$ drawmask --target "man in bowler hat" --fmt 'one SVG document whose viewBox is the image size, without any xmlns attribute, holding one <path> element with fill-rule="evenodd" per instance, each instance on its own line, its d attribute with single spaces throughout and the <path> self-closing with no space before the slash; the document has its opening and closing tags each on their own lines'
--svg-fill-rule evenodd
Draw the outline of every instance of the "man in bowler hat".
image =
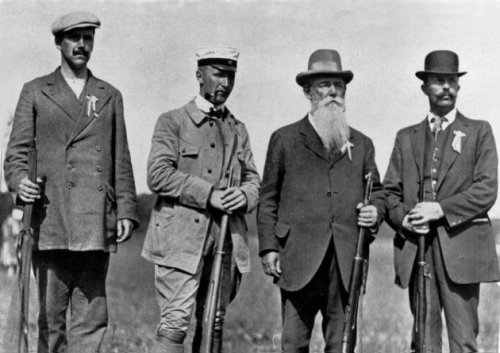
<svg viewBox="0 0 500 353">
<path fill-rule="evenodd" d="M 99 351 L 107 326 L 107 308 L 105 284 L 110 252 L 115 252 L 119 243 L 126 241 L 137 223 L 135 186 L 128 147 L 121 94 L 116 88 L 94 76 L 87 67 L 93 48 L 95 29 L 100 26 L 100 21 L 93 13 L 77 12 L 64 15 L 53 22 L 52 29 L 56 46 L 61 54 L 61 65 L 52 74 L 34 79 L 24 85 L 16 110 L 4 165 L 6 180 L 11 191 L 17 193 L 18 202 L 34 203 L 34 239 L 33 264 L 40 299 L 38 352 L 64 352 L 93 353 Z M 37 180 L 33 182 L 27 178 L 27 152 L 35 136 L 38 153 Z M 68 308 L 70 315 L 66 321 Z"/>
<path fill-rule="evenodd" d="M 185 105 L 163 114 L 158 118 L 152 139 L 147 175 L 149 188 L 157 195 L 142 253 L 145 258 L 155 264 L 155 283 L 160 311 L 160 320 L 151 353 L 181 353 L 193 311 L 195 312 L 196 328 L 192 344 L 192 352 L 199 352 L 202 335 L 202 320 L 213 259 L 216 251 L 223 251 L 220 297 L 215 320 L 213 339 L 213 353 L 222 352 L 222 333 L 226 308 L 236 293 L 241 274 L 250 271 L 250 262 L 244 214 L 252 211 L 257 204 L 260 181 L 253 159 L 249 138 L 245 125 L 228 110 L 226 102 L 234 87 L 239 51 L 231 47 L 211 47 L 198 49 L 196 77 L 199 83 L 199 93 Z M 221 218 L 224 213 L 229 214 L 229 227 L 224 249 L 216 249 L 220 233 Z M 234 179 L 234 186 L 228 187 L 231 169 Z"/>
<path fill-rule="evenodd" d="M 323 318 L 323 333 L 326 345 L 325 352 L 340 352 L 345 308 L 353 260 L 356 250 L 359 226 L 368 227 L 372 235 L 376 232 L 384 216 L 384 194 L 374 159 L 374 146 L 370 139 L 347 123 L 345 106 L 346 87 L 353 77 L 353 72 L 342 70 L 340 55 L 335 50 L 321 49 L 312 53 L 309 59 L 308 71 L 299 73 L 295 79 L 312 105 L 310 111 L 300 120 L 277 130 L 271 136 L 266 159 L 258 210 L 259 251 L 265 274 L 272 276 L 281 289 L 283 329 L 282 338 L 282 351 L 288 353 L 309 352 L 309 343 L 316 314 L 321 311 Z M 364 196 L 365 176 L 371 172 L 374 181 L 371 205 L 361 207 Z"/>
<path fill-rule="evenodd" d="M 387 193 L 387 221 L 396 232 L 394 244 L 396 284 L 403 288 L 409 287 L 410 305 L 415 317 L 415 292 L 417 240 L 419 234 L 425 234 L 426 246 L 425 256 L 427 265 L 429 290 L 427 298 L 426 341 L 427 352 L 441 352 L 442 338 L 442 325 L 441 314 L 444 309 L 451 353 L 478 352 L 476 339 L 479 329 L 478 312 L 479 282 L 499 281 L 500 276 L 490 220 L 487 213 L 497 198 L 497 154 L 493 135 L 489 122 L 469 119 L 460 113 L 455 106 L 459 87 L 459 78 L 467 72 L 459 72 L 459 59 L 456 53 L 446 50 L 437 50 L 428 54 L 425 59 L 425 69 L 415 74 L 422 81 L 421 90 L 428 97 L 430 110 L 421 122 L 398 131 L 384 183 Z M 411 348 L 419 350 L 413 336 Z M 423 200 L 418 199 L 423 190 Z"/>
</svg>

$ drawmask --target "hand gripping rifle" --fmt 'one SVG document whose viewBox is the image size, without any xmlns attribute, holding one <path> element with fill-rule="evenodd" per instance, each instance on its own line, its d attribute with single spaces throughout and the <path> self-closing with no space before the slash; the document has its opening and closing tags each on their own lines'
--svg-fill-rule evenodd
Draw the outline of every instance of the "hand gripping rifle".
<svg viewBox="0 0 500 353">
<path fill-rule="evenodd" d="M 33 239 L 33 232 L 31 227 L 31 223 L 34 203 L 25 203 L 23 211 L 22 229 L 18 235 L 17 244 L 18 274 L 18 278 L 13 290 L 9 309 L 7 327 L 4 338 L 4 352 L 15 353 L 28 353 L 28 330 L 30 275 L 32 255 Z M 28 177 L 30 181 L 36 182 L 37 168 L 37 153 L 35 139 L 34 139 L 28 151 Z"/>
<path fill-rule="evenodd" d="M 354 258 L 350 281 L 348 302 L 345 309 L 345 316 L 342 343 L 342 353 L 353 353 L 356 342 L 356 332 L 358 308 L 360 303 L 360 298 L 365 286 L 368 262 L 367 256 L 368 238 L 366 234 L 367 230 L 365 227 L 360 227 L 358 235 L 358 241 L 356 253 Z M 366 174 L 366 185 L 365 194 L 363 202 L 363 206 L 369 205 L 373 184 L 372 173 Z"/>
<path fill-rule="evenodd" d="M 210 278 L 203 316 L 203 333 L 201 345 L 201 353 L 213 353 L 214 327 L 217 309 L 219 304 L 221 283 L 222 266 L 222 262 L 224 254 L 224 245 L 228 228 L 229 214 L 225 213 L 221 217 L 220 232 L 215 254 L 212 265 Z M 236 186 L 234 180 L 233 169 L 231 168 L 228 178 L 228 187 Z"/>
</svg>

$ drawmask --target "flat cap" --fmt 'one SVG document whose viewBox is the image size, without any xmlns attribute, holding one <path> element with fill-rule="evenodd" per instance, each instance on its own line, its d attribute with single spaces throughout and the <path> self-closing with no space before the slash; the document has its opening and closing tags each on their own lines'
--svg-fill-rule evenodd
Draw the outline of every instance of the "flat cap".
<svg viewBox="0 0 500 353">
<path fill-rule="evenodd" d="M 76 28 L 96 28 L 100 27 L 100 21 L 98 17 L 94 14 L 89 12 L 80 11 L 66 14 L 57 18 L 52 24 L 51 29 L 53 34 L 57 35 L 61 33 L 69 31 Z"/>
<path fill-rule="evenodd" d="M 221 70 L 230 71 L 235 72 L 237 68 L 237 61 L 239 56 L 239 52 L 236 48 L 232 47 L 205 47 L 197 49 L 196 55 L 198 63 L 198 67 L 209 65 Z"/>
</svg>

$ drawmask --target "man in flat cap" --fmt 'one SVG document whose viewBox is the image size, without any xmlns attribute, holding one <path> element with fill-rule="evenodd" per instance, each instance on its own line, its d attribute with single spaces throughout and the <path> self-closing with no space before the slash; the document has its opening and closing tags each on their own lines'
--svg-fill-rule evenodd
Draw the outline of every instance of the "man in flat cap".
<svg viewBox="0 0 500 353">
<path fill-rule="evenodd" d="M 426 55 L 424 71 L 418 71 L 416 75 L 422 82 L 421 89 L 429 99 L 430 111 L 421 122 L 403 129 L 398 132 L 384 183 L 387 191 L 388 222 L 396 232 L 394 243 L 396 279 L 396 284 L 403 288 L 409 287 L 410 304 L 412 312 L 416 316 L 417 240 L 420 234 L 425 236 L 425 275 L 427 312 L 425 316 L 426 328 L 419 331 L 425 333 L 425 350 L 417 340 L 414 329 L 412 340 L 412 349 L 417 352 L 441 352 L 442 338 L 442 326 L 441 313 L 444 309 L 451 353 L 477 352 L 479 282 L 499 281 L 500 276 L 491 225 L 487 212 L 494 204 L 497 194 L 497 155 L 493 133 L 488 122 L 466 118 L 455 107 L 459 87 L 459 77 L 466 73 L 459 71 L 459 60 L 456 53 L 446 50 L 437 50 Z"/>
<path fill-rule="evenodd" d="M 370 139 L 348 125 L 345 110 L 346 85 L 354 78 L 352 71 L 343 71 L 339 54 L 336 50 L 320 49 L 310 55 L 308 70 L 297 75 L 296 80 L 311 104 L 310 112 L 300 120 L 277 130 L 271 136 L 265 166 L 257 216 L 260 252 L 265 274 L 272 276 L 281 289 L 283 326 L 282 341 L 282 352 L 309 352 L 309 343 L 316 314 L 321 311 L 323 318 L 323 333 L 326 345 L 325 352 L 340 352 L 341 348 L 344 314 L 353 260 L 356 251 L 359 226 L 368 227 L 373 235 L 384 217 L 384 195 L 374 158 L 374 146 Z M 372 172 L 373 182 L 372 204 L 361 207 L 364 196 L 365 176 Z"/>
<path fill-rule="evenodd" d="M 158 118 L 152 139 L 147 175 L 149 187 L 157 196 L 142 253 L 144 257 L 155 264 L 155 282 L 160 313 L 160 320 L 152 353 L 181 353 L 193 310 L 195 311 L 196 324 L 192 352 L 199 352 L 202 335 L 202 319 L 213 259 L 216 251 L 224 251 L 220 300 L 215 325 L 213 352 L 222 352 L 222 331 L 226 307 L 236 292 L 240 274 L 249 271 L 250 267 L 244 214 L 252 211 L 257 206 L 260 178 L 255 167 L 248 134 L 244 124 L 235 118 L 225 105 L 234 85 L 238 53 L 233 47 L 202 48 L 197 52 L 198 66 L 196 77 L 199 83 L 199 93 L 186 105 L 163 114 Z M 216 249 L 220 231 L 221 216 L 229 213 L 229 228 L 224 249 Z M 236 186 L 228 187 L 230 170 Z"/>
<path fill-rule="evenodd" d="M 57 19 L 52 26 L 56 46 L 61 54 L 61 65 L 51 74 L 37 78 L 24 85 L 15 114 L 4 165 L 6 179 L 10 189 L 17 194 L 18 202 L 35 203 L 33 268 L 38 285 L 40 302 L 38 352 L 98 352 L 107 326 L 107 310 L 105 282 L 110 252 L 115 252 L 118 244 L 131 237 L 133 226 L 137 225 L 135 188 L 124 120 L 122 96 L 113 86 L 95 77 L 87 67 L 93 49 L 95 29 L 100 26 L 99 19 L 90 12 L 69 13 Z M 27 151 L 35 137 L 38 154 L 38 170 L 36 182 L 27 178 Z M 68 323 L 65 316 L 69 308 L 70 315 Z"/>
</svg>

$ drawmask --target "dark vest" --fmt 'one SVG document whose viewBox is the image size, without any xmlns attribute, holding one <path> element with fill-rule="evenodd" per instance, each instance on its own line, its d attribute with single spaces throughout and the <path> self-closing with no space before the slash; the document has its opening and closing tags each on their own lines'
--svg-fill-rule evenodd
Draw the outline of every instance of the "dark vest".
<svg viewBox="0 0 500 353">
<path fill-rule="evenodd" d="M 451 124 L 443 131 L 440 132 L 435 141 L 434 135 L 431 131 L 429 124 L 427 124 L 426 131 L 426 136 L 424 156 L 424 201 L 436 201 L 436 192 L 435 188 L 441 168 L 441 163 L 444 150 L 448 136 L 451 130 Z"/>
</svg>

